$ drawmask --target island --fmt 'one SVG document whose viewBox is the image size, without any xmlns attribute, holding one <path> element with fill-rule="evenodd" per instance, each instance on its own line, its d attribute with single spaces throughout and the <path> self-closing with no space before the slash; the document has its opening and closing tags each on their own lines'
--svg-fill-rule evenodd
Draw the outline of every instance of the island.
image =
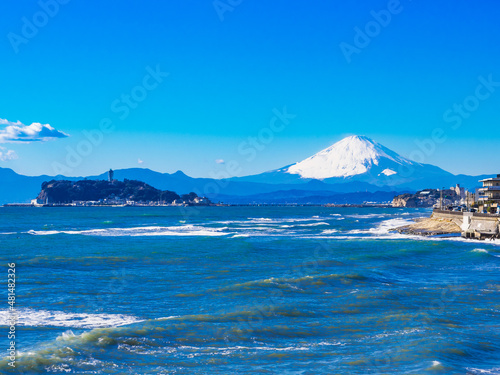
<svg viewBox="0 0 500 375">
<path fill-rule="evenodd" d="M 60 180 L 53 180 L 42 183 L 41 190 L 37 197 L 31 201 L 31 205 L 38 206 L 167 206 L 212 205 L 212 203 L 207 197 L 199 197 L 196 193 L 192 192 L 180 195 L 175 192 L 167 190 L 162 191 L 141 181 L 124 179 L 124 181 L 112 180 L 85 180 L 76 181 Z"/>
</svg>

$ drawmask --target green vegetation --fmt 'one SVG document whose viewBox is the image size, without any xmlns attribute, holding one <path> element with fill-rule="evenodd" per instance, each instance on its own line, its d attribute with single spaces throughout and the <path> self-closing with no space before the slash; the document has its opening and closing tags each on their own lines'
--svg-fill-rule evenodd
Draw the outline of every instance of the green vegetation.
<svg viewBox="0 0 500 375">
<path fill-rule="evenodd" d="M 130 200 L 138 202 L 157 201 L 162 201 L 170 203 L 181 197 L 173 191 L 161 191 L 141 181 L 124 179 L 124 181 L 119 181 L 115 180 L 111 182 L 100 180 L 82 180 L 78 181 L 56 180 L 47 181 L 42 184 L 42 189 L 37 198 L 50 203 L 70 203 L 74 201 L 85 201 L 114 200 Z M 184 196 L 194 199 L 197 195 L 193 192 Z"/>
</svg>

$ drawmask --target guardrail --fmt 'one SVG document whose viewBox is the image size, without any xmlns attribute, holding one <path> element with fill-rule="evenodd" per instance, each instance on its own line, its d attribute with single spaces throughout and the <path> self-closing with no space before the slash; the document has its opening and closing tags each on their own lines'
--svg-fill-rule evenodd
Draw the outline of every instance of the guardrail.
<svg viewBox="0 0 500 375">
<path fill-rule="evenodd" d="M 484 214 L 486 213 L 480 213 L 476 212 L 472 214 L 474 215 L 472 216 L 479 217 L 485 217 L 500 218 L 500 215 L 498 214 L 488 214 L 490 213 Z"/>
<path fill-rule="evenodd" d="M 433 209 L 433 212 L 436 213 L 447 214 L 459 216 L 463 216 L 463 212 L 454 211 L 444 210 L 437 209 Z"/>
<path fill-rule="evenodd" d="M 463 216 L 464 212 L 454 211 L 435 209 L 433 209 L 433 212 L 436 213 L 448 215 L 461 216 L 459 217 Z M 473 217 L 479 217 L 496 218 L 500 218 L 500 214 L 494 214 L 474 212 L 472 214 Z"/>
</svg>

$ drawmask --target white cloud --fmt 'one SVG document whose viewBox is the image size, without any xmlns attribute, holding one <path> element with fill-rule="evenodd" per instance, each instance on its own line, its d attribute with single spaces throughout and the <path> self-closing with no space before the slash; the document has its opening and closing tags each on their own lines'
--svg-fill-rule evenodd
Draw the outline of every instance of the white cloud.
<svg viewBox="0 0 500 375">
<path fill-rule="evenodd" d="M 138 160 L 138 164 L 142 164 L 145 162 L 139 158 Z"/>
<path fill-rule="evenodd" d="M 7 148 L 1 147 L 0 148 L 0 161 L 6 161 L 18 159 L 18 156 L 15 151 L 6 149 Z"/>
<path fill-rule="evenodd" d="M 226 162 L 222 159 L 217 159 L 214 161 L 218 164 L 223 164 Z"/>
<path fill-rule="evenodd" d="M 61 138 L 65 138 L 69 135 L 57 130 L 48 124 L 34 123 L 30 125 L 25 125 L 20 122 L 21 121 L 13 122 L 0 118 L 0 143 L 18 142 L 46 141 Z M 5 127 L 1 127 L 3 124 Z"/>
</svg>

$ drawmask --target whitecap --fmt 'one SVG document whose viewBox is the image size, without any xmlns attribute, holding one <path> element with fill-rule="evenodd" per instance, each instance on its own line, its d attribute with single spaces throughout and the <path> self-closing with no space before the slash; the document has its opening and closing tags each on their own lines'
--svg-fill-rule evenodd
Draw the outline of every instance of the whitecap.
<svg viewBox="0 0 500 375">
<path fill-rule="evenodd" d="M 319 222 L 315 223 L 308 223 L 284 225 L 280 225 L 281 228 L 285 228 L 300 227 L 307 227 L 320 226 L 329 225 L 328 223 L 324 222 Z"/>
<path fill-rule="evenodd" d="M 389 216 L 393 216 L 390 214 L 352 214 L 350 215 L 346 215 L 346 217 L 348 217 L 358 219 L 366 219 L 379 218 L 383 218 Z"/>
<path fill-rule="evenodd" d="M 329 229 L 327 230 L 323 230 L 321 234 L 325 235 L 337 233 L 340 232 L 336 229 Z"/>
<path fill-rule="evenodd" d="M 126 325 L 143 321 L 136 317 L 120 314 L 105 314 L 69 313 L 61 311 L 54 311 L 27 309 L 18 309 L 16 312 L 18 326 L 29 326 L 36 327 L 40 326 L 53 327 L 84 328 L 85 329 L 115 327 Z M 6 309 L 0 310 L 0 325 L 8 325 L 13 313 Z"/>
<path fill-rule="evenodd" d="M 223 232 L 229 228 L 225 227 L 219 228 L 204 227 L 189 225 L 184 225 L 182 226 L 172 226 L 166 227 L 156 226 L 142 227 L 120 228 L 95 229 L 85 230 L 40 231 L 31 230 L 26 233 L 34 235 L 54 235 L 58 234 L 81 235 L 112 237 L 129 236 L 133 237 L 142 236 L 224 236 L 232 233 Z"/>
<path fill-rule="evenodd" d="M 500 374 L 500 367 L 496 367 L 496 368 L 487 369 L 471 368 L 467 368 L 467 370 L 474 374 L 487 374 L 496 375 Z"/>
<path fill-rule="evenodd" d="M 488 253 L 488 251 L 484 249 L 479 248 L 475 248 L 477 249 L 472 250 L 472 252 L 479 253 Z"/>
</svg>

